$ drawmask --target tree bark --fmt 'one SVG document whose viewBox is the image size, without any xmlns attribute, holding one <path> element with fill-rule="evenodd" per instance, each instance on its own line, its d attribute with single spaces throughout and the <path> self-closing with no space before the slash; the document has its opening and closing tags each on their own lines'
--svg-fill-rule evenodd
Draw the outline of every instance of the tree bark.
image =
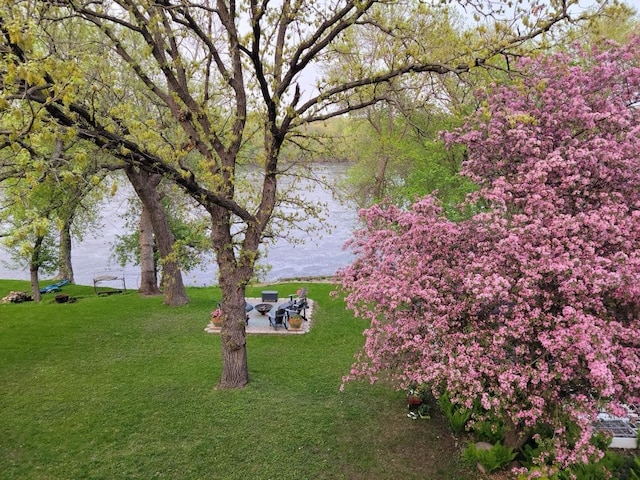
<svg viewBox="0 0 640 480">
<path fill-rule="evenodd" d="M 376 165 L 376 169 L 374 179 L 373 197 L 373 201 L 376 202 L 380 201 L 386 192 L 386 172 L 389 160 L 387 153 L 382 153 L 379 157 Z"/>
<path fill-rule="evenodd" d="M 222 373 L 219 385 L 220 388 L 240 388 L 246 386 L 249 382 L 249 378 L 246 345 L 246 334 L 245 287 L 226 281 L 221 286 L 223 299 L 222 303 L 223 321 L 220 335 L 222 339 L 222 360 L 223 364 Z"/>
<path fill-rule="evenodd" d="M 32 294 L 33 301 L 39 302 L 41 300 L 41 296 L 39 284 L 39 280 L 38 267 L 32 264 L 30 266 L 30 279 Z"/>
<path fill-rule="evenodd" d="M 246 343 L 246 309 L 245 289 L 250 280 L 252 275 L 259 242 L 259 229 L 248 228 L 245 234 L 243 248 L 241 252 L 236 256 L 230 227 L 232 223 L 230 213 L 222 207 L 212 206 L 209 211 L 212 221 L 212 242 L 216 255 L 216 259 L 219 269 L 219 283 L 222 295 L 221 307 L 223 315 L 223 322 L 221 330 L 222 366 L 222 374 L 218 388 L 241 388 L 247 385 L 250 379 L 247 360 Z"/>
<path fill-rule="evenodd" d="M 58 273 L 57 278 L 61 280 L 66 279 L 71 283 L 75 283 L 71 258 L 72 242 L 70 228 L 71 230 L 71 219 L 66 219 L 60 229 L 59 240 L 60 238 L 59 249 Z"/>
<path fill-rule="evenodd" d="M 140 200 L 148 211 L 156 242 L 162 261 L 163 273 L 163 279 L 162 283 L 165 289 L 164 304 L 175 306 L 187 304 L 188 300 L 179 265 L 172 255 L 175 238 L 170 228 L 166 215 L 156 188 L 159 184 L 162 177 L 158 174 L 151 173 L 137 169 L 131 165 L 124 169 Z"/>
<path fill-rule="evenodd" d="M 41 301 L 41 296 L 39 284 L 39 271 L 41 259 L 41 253 L 42 245 L 44 241 L 44 237 L 38 236 L 34 243 L 34 249 L 31 255 L 31 258 L 29 266 L 30 272 L 30 280 L 32 293 L 32 297 L 34 301 Z"/>
<path fill-rule="evenodd" d="M 140 252 L 141 279 L 139 293 L 146 295 L 159 295 L 161 292 L 158 286 L 157 272 L 155 258 L 155 244 L 153 234 L 153 229 L 151 221 L 151 217 L 146 207 L 143 204 L 139 224 Z"/>
<path fill-rule="evenodd" d="M 505 421 L 505 429 L 504 446 L 517 450 L 524 446 L 530 437 L 530 435 L 522 430 L 522 428 L 512 422 L 510 418 Z"/>
</svg>

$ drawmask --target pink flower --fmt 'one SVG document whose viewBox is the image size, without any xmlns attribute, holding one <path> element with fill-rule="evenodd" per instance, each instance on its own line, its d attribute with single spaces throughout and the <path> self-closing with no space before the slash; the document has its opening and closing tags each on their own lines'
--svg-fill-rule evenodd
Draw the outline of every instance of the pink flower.
<svg viewBox="0 0 640 480">
<path fill-rule="evenodd" d="M 360 212 L 364 224 L 348 245 L 358 258 L 339 273 L 348 306 L 371 323 L 365 333 L 365 344 L 349 378 L 390 378 L 399 389 L 411 382 L 427 382 L 437 396 L 447 391 L 452 401 L 469 406 L 478 398 L 485 409 L 526 434 L 540 426 L 555 428 L 552 451 L 544 452 L 554 470 L 599 455 L 591 443 L 591 420 L 598 411 L 640 397 L 640 283 L 640 139 L 637 110 L 629 107 L 640 88 L 640 70 L 629 65 L 640 60 L 640 41 L 636 38 L 626 46 L 591 52 L 580 49 L 524 61 L 522 85 L 496 87 L 485 94 L 484 107 L 459 130 L 443 135 L 448 144 L 464 143 L 469 153 L 461 171 L 480 186 L 464 206 L 477 214 L 457 223 L 446 218 L 436 197 L 427 196 L 405 210 L 393 205 L 377 205 Z M 564 434 L 568 422 L 582 429 L 571 445 Z"/>
</svg>

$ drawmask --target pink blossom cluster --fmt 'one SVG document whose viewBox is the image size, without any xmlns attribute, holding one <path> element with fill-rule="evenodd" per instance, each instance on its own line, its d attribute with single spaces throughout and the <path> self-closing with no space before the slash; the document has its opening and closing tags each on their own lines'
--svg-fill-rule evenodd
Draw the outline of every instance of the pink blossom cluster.
<svg viewBox="0 0 640 480">
<path fill-rule="evenodd" d="M 402 389 L 412 382 L 428 382 L 437 396 L 447 391 L 455 402 L 470 407 L 476 401 L 505 422 L 516 445 L 545 431 L 554 432 L 545 467 L 551 469 L 586 461 L 599 453 L 591 443 L 591 423 L 600 409 L 613 411 L 622 403 L 640 400 L 640 109 L 636 108 L 640 95 L 640 42 L 636 37 L 628 45 L 588 51 L 578 47 L 551 56 L 523 60 L 519 66 L 524 75 L 518 85 L 498 86 L 485 93 L 484 106 L 458 131 L 444 135 L 446 143 L 465 144 L 469 152 L 462 173 L 477 182 L 479 190 L 468 197 L 466 205 L 477 213 L 458 223 L 445 218 L 437 200 L 429 195 L 406 210 L 392 205 L 376 205 L 361 212 L 363 226 L 349 243 L 357 259 L 340 273 L 349 308 L 370 322 L 364 347 L 346 379 L 366 377 L 372 381 L 385 377 Z M 580 426 L 578 436 L 566 434 L 568 423 Z"/>
</svg>

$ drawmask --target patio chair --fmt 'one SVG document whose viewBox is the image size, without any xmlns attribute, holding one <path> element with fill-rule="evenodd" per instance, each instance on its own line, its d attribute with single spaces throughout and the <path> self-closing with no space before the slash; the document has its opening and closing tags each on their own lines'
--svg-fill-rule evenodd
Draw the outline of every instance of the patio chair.
<svg viewBox="0 0 640 480">
<path fill-rule="evenodd" d="M 246 302 L 245 306 L 246 318 L 246 325 L 248 325 L 249 319 L 250 317 L 249 312 L 254 309 L 254 306 Z"/>
<path fill-rule="evenodd" d="M 306 315 L 306 309 L 308 305 L 307 296 L 307 288 L 305 288 L 300 291 L 298 298 L 292 302 L 288 309 L 291 314 L 295 313 L 301 316 L 305 321 L 307 320 Z"/>
<path fill-rule="evenodd" d="M 268 315 L 270 324 L 273 328 L 277 330 L 279 326 L 283 326 L 287 331 L 288 329 L 287 321 L 288 315 L 288 311 L 284 308 L 278 308 L 278 309 L 270 311 Z"/>
</svg>

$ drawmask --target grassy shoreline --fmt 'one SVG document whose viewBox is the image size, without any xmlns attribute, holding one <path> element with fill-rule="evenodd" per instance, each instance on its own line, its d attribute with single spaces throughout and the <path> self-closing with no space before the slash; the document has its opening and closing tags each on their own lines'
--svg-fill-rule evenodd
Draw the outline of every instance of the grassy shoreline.
<svg viewBox="0 0 640 480">
<path fill-rule="evenodd" d="M 342 301 L 329 298 L 331 283 L 280 283 L 274 286 L 284 297 L 303 285 L 309 287 L 309 296 L 317 302 L 312 332 L 301 336 L 250 335 L 247 339 L 251 384 L 243 390 L 225 391 L 214 388 L 220 373 L 220 337 L 203 333 L 214 298 L 220 294 L 217 288 L 188 288 L 191 304 L 176 308 L 165 307 L 160 297 L 142 298 L 134 292 L 97 298 L 92 287 L 69 285 L 62 290 L 79 301 L 69 304 L 56 304 L 49 293 L 41 303 L 0 304 L 0 470 L 3 479 L 201 479 L 464 479 L 481 478 L 461 463 L 458 446 L 437 414 L 429 422 L 406 419 L 403 394 L 378 385 L 351 383 L 342 394 L 338 388 L 363 340 L 362 332 L 366 325 L 347 312 Z M 28 291 L 28 281 L 0 280 L 0 299 L 11 290 Z M 248 296 L 258 296 L 264 285 L 248 288 Z"/>
</svg>

